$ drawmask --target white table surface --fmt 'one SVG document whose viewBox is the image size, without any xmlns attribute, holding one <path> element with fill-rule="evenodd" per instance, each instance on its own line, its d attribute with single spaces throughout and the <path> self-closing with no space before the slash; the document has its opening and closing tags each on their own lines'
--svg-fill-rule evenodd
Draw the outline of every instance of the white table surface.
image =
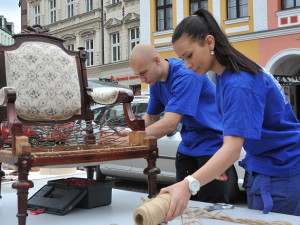
<svg viewBox="0 0 300 225">
<path fill-rule="evenodd" d="M 134 225 L 133 216 L 134 211 L 141 203 L 141 198 L 147 198 L 146 194 L 128 191 L 113 189 L 112 192 L 112 204 L 108 206 L 105 206 L 92 209 L 87 209 L 73 208 L 68 214 L 61 216 L 45 213 L 37 215 L 29 215 L 27 218 L 27 225 L 105 225 Z M 0 225 L 17 225 L 17 220 L 16 216 L 17 210 L 17 201 L 16 190 L 11 188 L 11 184 L 11 183 L 2 184 L 2 199 L 0 199 Z M 300 217 L 274 213 L 264 214 L 261 211 L 235 207 L 234 209 L 226 210 L 230 217 L 239 218 L 258 219 L 270 221 L 279 220 L 289 222 L 296 225 L 300 225 Z M 30 190 L 29 197 L 31 196 L 43 186 L 47 183 L 47 179 L 34 180 L 35 187 Z M 235 223 L 211 219 L 202 219 L 203 225 L 236 224 Z M 199 202 L 190 201 L 188 206 L 203 207 L 212 204 Z M 173 221 L 169 221 L 168 225 L 180 225 L 182 221 L 178 218 Z"/>
</svg>

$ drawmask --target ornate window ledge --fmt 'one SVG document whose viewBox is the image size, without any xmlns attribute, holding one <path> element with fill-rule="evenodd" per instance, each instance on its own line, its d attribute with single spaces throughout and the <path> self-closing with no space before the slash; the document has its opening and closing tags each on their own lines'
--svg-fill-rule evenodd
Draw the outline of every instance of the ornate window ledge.
<svg viewBox="0 0 300 225">
<path fill-rule="evenodd" d="M 168 30 L 166 30 L 153 32 L 153 36 L 158 36 L 167 34 L 171 34 L 175 31 L 172 29 Z"/>
<path fill-rule="evenodd" d="M 117 6 L 120 6 L 122 3 L 122 1 L 119 1 L 119 2 L 111 4 L 111 3 L 105 6 L 107 9 L 113 8 Z"/>
<path fill-rule="evenodd" d="M 224 20 L 224 24 L 229 25 L 229 24 L 233 24 L 245 22 L 249 21 L 250 17 L 248 16 L 249 17 L 235 18 L 237 19 Z"/>
<path fill-rule="evenodd" d="M 280 11 L 277 11 L 276 14 L 278 18 L 278 27 L 282 27 L 298 25 L 300 24 L 300 8 L 291 8 L 293 9 L 288 9 Z"/>
</svg>

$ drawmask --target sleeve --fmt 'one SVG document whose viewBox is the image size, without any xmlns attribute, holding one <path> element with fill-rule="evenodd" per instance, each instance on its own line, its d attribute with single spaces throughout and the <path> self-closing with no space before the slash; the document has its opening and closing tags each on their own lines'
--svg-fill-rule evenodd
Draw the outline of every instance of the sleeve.
<svg viewBox="0 0 300 225">
<path fill-rule="evenodd" d="M 165 107 L 158 97 L 157 93 L 155 89 L 156 88 L 150 87 L 150 97 L 147 110 L 147 114 L 152 115 L 156 115 L 164 111 L 165 109 Z"/>
<path fill-rule="evenodd" d="M 173 82 L 171 90 L 171 97 L 166 107 L 165 111 L 167 112 L 171 112 L 178 113 L 183 115 L 194 116 L 196 115 L 197 109 L 199 102 L 201 91 L 203 84 L 204 80 L 204 76 L 199 79 L 198 79 L 192 74 L 187 74 L 183 76 L 177 76 L 175 80 Z"/>
<path fill-rule="evenodd" d="M 223 110 L 223 136 L 234 135 L 251 139 L 255 139 L 259 140 L 261 138 L 261 134 L 264 115 L 265 99 L 264 95 L 260 95 L 253 93 L 250 89 L 243 87 L 236 86 L 224 91 Z"/>
</svg>

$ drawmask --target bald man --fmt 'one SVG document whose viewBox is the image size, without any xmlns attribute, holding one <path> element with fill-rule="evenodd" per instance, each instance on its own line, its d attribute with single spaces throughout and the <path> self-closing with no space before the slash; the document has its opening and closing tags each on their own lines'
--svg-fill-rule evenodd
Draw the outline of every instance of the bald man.
<svg viewBox="0 0 300 225">
<path fill-rule="evenodd" d="M 215 100 L 215 86 L 210 80 L 207 75 L 201 76 L 191 70 L 186 69 L 184 61 L 179 59 L 173 58 L 165 59 L 161 57 L 154 47 L 148 44 L 138 44 L 132 51 L 130 59 L 130 64 L 135 74 L 139 76 L 141 81 L 150 85 L 150 98 L 146 115 L 144 116 L 147 135 L 160 138 L 175 131 L 179 121 L 182 125 L 181 135 L 182 139 L 177 150 L 176 159 L 176 178 L 178 183 L 184 179 L 192 185 L 194 179 L 190 176 L 186 179 L 187 176 L 192 174 L 206 163 L 211 157 L 222 145 L 222 120 L 220 115 L 217 111 Z M 207 185 L 201 187 L 199 192 L 196 186 L 196 191 L 190 188 L 191 194 L 195 195 L 190 199 L 208 202 L 223 202 L 228 203 L 226 188 L 226 176 L 222 176 Z M 165 112 L 164 117 L 160 120 L 160 113 Z"/>
</svg>

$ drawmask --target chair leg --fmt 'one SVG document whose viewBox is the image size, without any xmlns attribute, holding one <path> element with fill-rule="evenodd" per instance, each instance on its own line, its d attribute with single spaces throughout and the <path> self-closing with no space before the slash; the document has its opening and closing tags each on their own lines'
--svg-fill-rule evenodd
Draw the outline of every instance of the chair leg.
<svg viewBox="0 0 300 225">
<path fill-rule="evenodd" d="M 18 180 L 12 184 L 12 188 L 17 189 L 18 203 L 18 211 L 17 215 L 18 219 L 18 225 L 26 225 L 26 217 L 28 216 L 27 211 L 28 190 L 28 189 L 33 187 L 34 186 L 33 182 L 28 180 L 28 175 L 30 168 L 30 158 L 28 157 L 20 157 L 18 160 Z"/>
<path fill-rule="evenodd" d="M 94 172 L 96 168 L 95 166 L 89 166 L 85 167 L 86 169 L 87 175 L 87 179 L 93 180 L 94 178 Z"/>
<path fill-rule="evenodd" d="M 3 176 L 5 176 L 5 172 L 4 171 L 3 172 L 1 168 L 2 164 L 0 161 L 0 198 L 2 198 L 1 193 L 2 179 Z"/>
<path fill-rule="evenodd" d="M 158 154 L 157 141 L 155 138 L 147 137 L 149 138 L 145 138 L 145 143 L 149 148 L 148 156 L 147 161 L 148 162 L 147 167 L 143 171 L 145 175 L 148 175 L 148 193 L 149 193 L 148 197 L 151 198 L 155 197 L 156 195 L 157 188 L 156 184 L 157 174 L 160 174 L 160 169 L 156 167 L 156 159 L 158 158 Z"/>
<path fill-rule="evenodd" d="M 157 188 L 156 182 L 157 176 L 157 174 L 160 174 L 160 169 L 156 167 L 156 157 L 150 157 L 147 159 L 148 165 L 146 169 L 144 169 L 144 174 L 147 175 L 148 175 L 148 194 L 149 192 L 148 198 L 152 198 L 156 196 Z"/>
</svg>

